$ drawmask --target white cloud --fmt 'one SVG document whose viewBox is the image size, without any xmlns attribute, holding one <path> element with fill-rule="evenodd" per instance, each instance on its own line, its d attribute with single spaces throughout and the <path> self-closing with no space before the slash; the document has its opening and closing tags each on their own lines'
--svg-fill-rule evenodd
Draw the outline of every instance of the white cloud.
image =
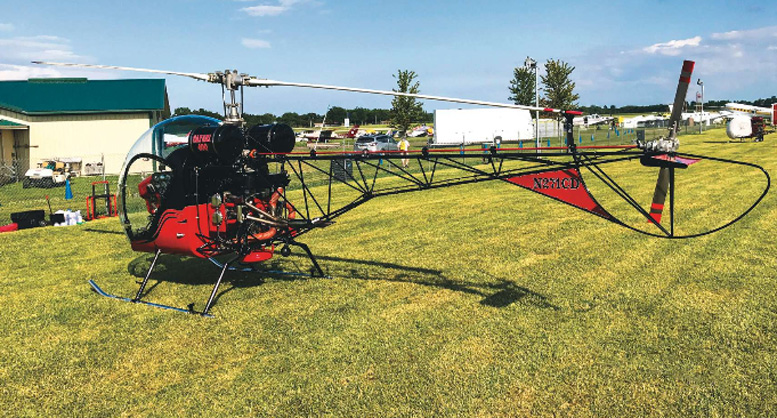
<svg viewBox="0 0 777 418">
<path fill-rule="evenodd" d="M 74 52 L 69 40 L 57 36 L 42 35 L 38 36 L 5 38 L 0 38 L 0 60 L 11 63 L 22 61 L 41 60 L 65 60 L 72 61 L 83 60 L 84 58 Z"/>
<path fill-rule="evenodd" d="M 249 7 L 241 8 L 240 11 L 244 12 L 250 16 L 258 17 L 271 16 L 276 16 L 286 12 L 296 5 L 306 3 L 311 3 L 311 0 L 278 0 L 278 5 L 267 4 L 263 4 Z M 236 0 L 240 2 L 244 0 Z"/>
<path fill-rule="evenodd" d="M 49 67 L 14 65 L 0 64 L 0 80 L 26 80 L 30 78 L 62 77 L 62 73 L 57 69 Z"/>
<path fill-rule="evenodd" d="M 258 39 L 243 38 L 241 42 L 243 46 L 254 49 L 261 48 L 271 48 L 271 45 L 269 41 Z"/>
<path fill-rule="evenodd" d="M 675 56 L 680 55 L 684 47 L 698 47 L 702 39 L 700 35 L 692 38 L 681 40 L 673 40 L 663 43 L 659 43 L 643 48 L 643 51 L 653 54 L 657 53 L 670 56 Z"/>
<path fill-rule="evenodd" d="M 715 33 L 711 34 L 711 39 L 724 41 L 729 40 L 754 40 L 773 39 L 777 38 L 777 26 L 766 27 L 746 30 L 739 31 L 737 30 L 721 33 Z"/>
<path fill-rule="evenodd" d="M 239 9 L 251 16 L 257 17 L 270 16 L 276 16 L 286 11 L 289 7 L 283 6 L 260 5 Z"/>
<path fill-rule="evenodd" d="M 117 72 L 111 71 L 95 70 L 82 68 L 60 67 L 56 67 L 40 65 L 32 65 L 0 64 L 0 80 L 25 80 L 31 78 L 52 78 L 67 77 L 97 79 L 118 79 Z M 133 78 L 137 78 L 137 74 L 132 74 Z"/>
<path fill-rule="evenodd" d="M 14 25 L 9 23 L 0 23 L 0 32 L 9 32 L 14 30 Z"/>
<path fill-rule="evenodd" d="M 711 36 L 712 39 L 721 40 L 726 40 L 737 39 L 741 37 L 743 32 L 739 31 L 728 31 L 730 32 L 720 33 L 713 33 Z"/>
</svg>

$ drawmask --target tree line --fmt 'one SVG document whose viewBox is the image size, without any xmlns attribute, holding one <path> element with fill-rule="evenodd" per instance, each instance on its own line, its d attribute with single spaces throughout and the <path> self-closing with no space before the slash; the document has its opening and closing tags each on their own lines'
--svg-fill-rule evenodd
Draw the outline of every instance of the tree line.
<svg viewBox="0 0 777 418">
<path fill-rule="evenodd" d="M 299 114 L 295 112 L 287 112 L 280 115 L 276 115 L 271 113 L 257 114 L 244 113 L 243 117 L 248 125 L 283 123 L 295 127 L 312 127 L 316 124 L 324 122 L 326 116 L 326 124 L 342 125 L 347 117 L 352 125 L 356 124 L 360 125 L 390 123 L 392 109 L 370 109 L 359 107 L 348 109 L 333 105 L 325 114 L 311 113 Z M 179 107 L 174 110 L 174 116 L 179 116 L 193 114 L 208 116 L 221 119 L 224 115 L 201 108 L 197 109 L 191 109 L 187 107 Z M 431 123 L 433 119 L 433 113 L 422 110 L 411 123 Z"/>
</svg>

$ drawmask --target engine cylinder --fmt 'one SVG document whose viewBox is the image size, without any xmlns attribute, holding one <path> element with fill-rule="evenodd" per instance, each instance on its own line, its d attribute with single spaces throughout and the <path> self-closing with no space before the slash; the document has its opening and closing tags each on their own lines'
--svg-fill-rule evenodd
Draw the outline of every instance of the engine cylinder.
<svg viewBox="0 0 777 418">
<path fill-rule="evenodd" d="M 287 153 L 292 151 L 296 141 L 293 129 L 289 126 L 285 124 L 270 124 L 268 125 L 257 125 L 248 130 L 247 134 L 249 147 L 254 148 L 261 153 Z"/>
</svg>

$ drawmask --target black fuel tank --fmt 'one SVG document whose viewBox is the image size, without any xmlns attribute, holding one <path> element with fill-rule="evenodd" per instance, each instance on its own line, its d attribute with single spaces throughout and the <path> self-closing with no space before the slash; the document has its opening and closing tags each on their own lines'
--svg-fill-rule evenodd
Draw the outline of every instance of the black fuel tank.
<svg viewBox="0 0 777 418">
<path fill-rule="evenodd" d="M 287 153 L 293 150 L 296 141 L 293 129 L 289 126 L 285 124 L 271 124 L 267 125 L 257 125 L 248 130 L 247 134 L 248 142 L 248 146 L 255 149 L 261 153 Z"/>
</svg>

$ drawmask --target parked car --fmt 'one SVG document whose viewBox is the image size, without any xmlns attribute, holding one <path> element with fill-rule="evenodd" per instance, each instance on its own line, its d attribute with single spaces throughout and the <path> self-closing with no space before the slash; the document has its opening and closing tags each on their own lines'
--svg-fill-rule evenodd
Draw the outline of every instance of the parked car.
<svg viewBox="0 0 777 418">
<path fill-rule="evenodd" d="M 365 135 L 358 138 L 354 144 L 354 151 L 367 151 L 372 152 L 395 151 L 399 151 L 398 144 L 394 138 L 384 134 L 377 134 L 373 135 Z"/>
</svg>

